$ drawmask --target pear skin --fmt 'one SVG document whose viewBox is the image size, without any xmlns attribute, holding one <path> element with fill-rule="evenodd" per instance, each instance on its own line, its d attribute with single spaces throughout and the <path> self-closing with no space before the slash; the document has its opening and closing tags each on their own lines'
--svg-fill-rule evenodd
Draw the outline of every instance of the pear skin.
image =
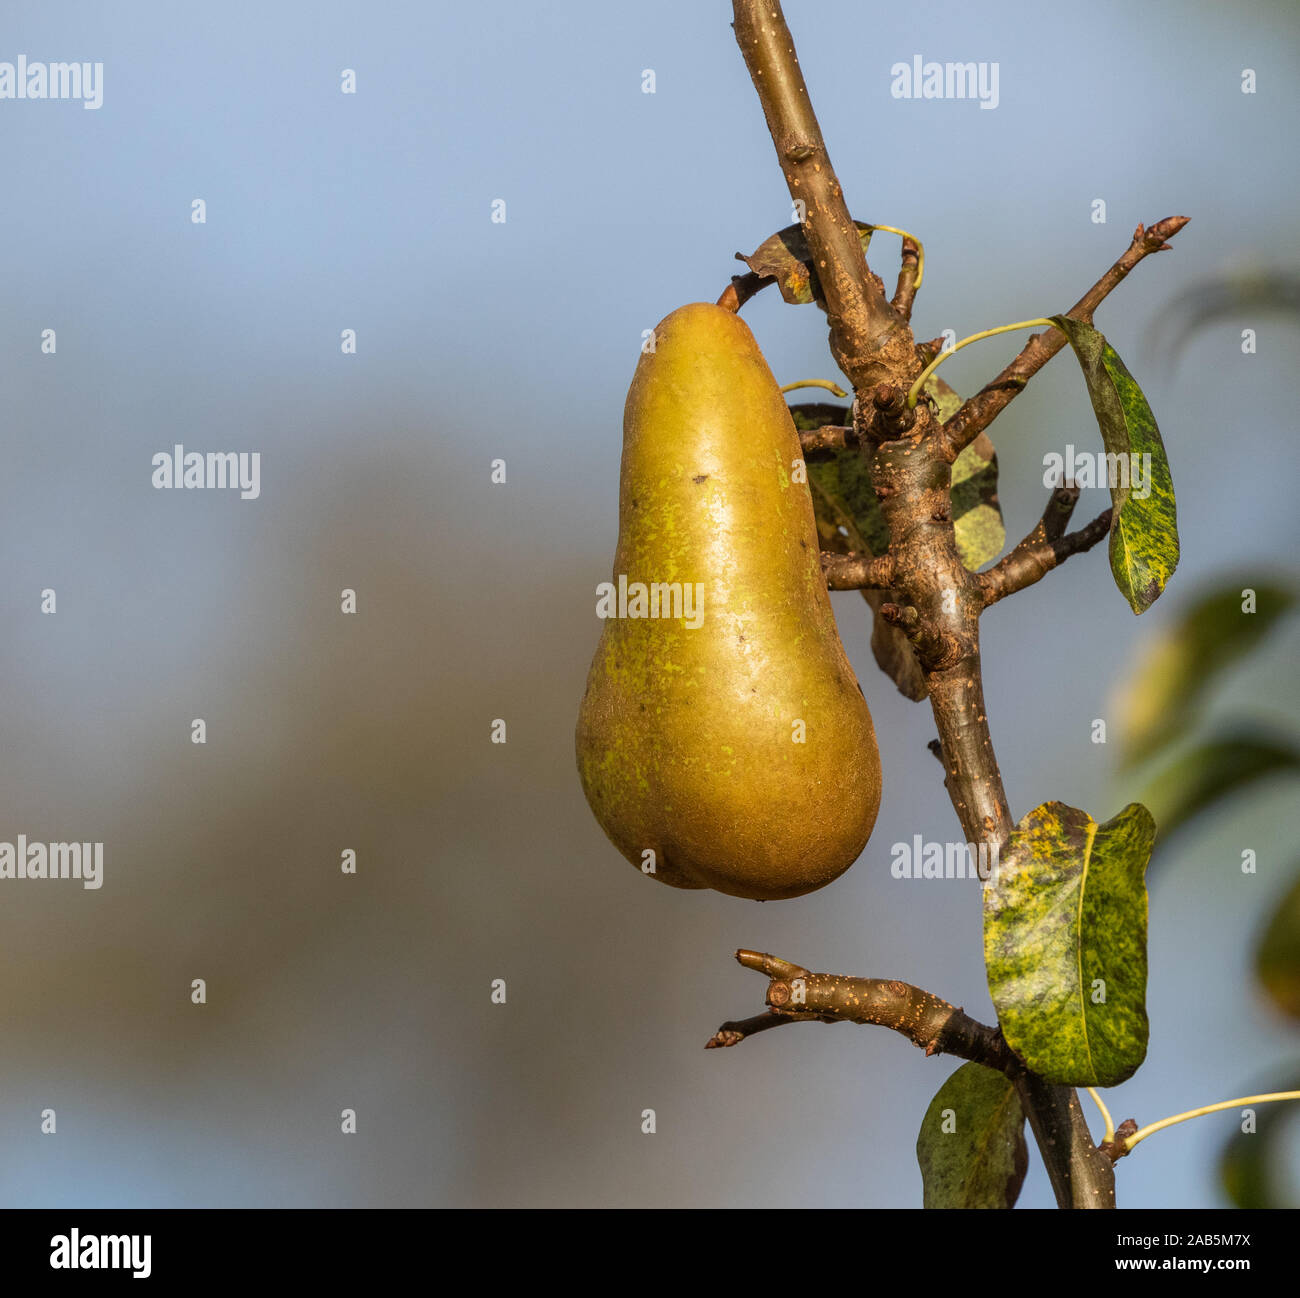
<svg viewBox="0 0 1300 1298">
<path fill-rule="evenodd" d="M 881 769 L 871 715 L 838 636 L 822 571 L 811 496 L 803 472 L 800 444 L 786 403 L 746 323 L 722 307 L 701 303 L 681 307 L 657 326 L 654 351 L 642 354 L 626 399 L 620 485 L 619 532 L 608 610 L 580 709 L 575 741 L 585 797 L 606 835 L 630 862 L 664 883 L 762 900 L 798 897 L 828 884 L 855 862 L 870 836 L 881 798 Z"/>
</svg>

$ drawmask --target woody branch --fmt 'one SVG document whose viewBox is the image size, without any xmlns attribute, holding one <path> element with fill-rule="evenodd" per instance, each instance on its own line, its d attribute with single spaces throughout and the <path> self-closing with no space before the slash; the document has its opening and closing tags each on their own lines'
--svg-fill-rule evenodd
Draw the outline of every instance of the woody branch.
<svg viewBox="0 0 1300 1298">
<path fill-rule="evenodd" d="M 943 1053 L 980 1063 L 1013 1076 L 1024 1069 L 998 1031 L 969 1017 L 961 1009 L 921 989 L 901 981 L 815 973 L 803 967 L 771 955 L 742 949 L 736 953 L 737 962 L 770 978 L 766 996 L 769 1012 L 751 1019 L 723 1024 L 705 1048 L 730 1046 L 758 1032 L 783 1023 L 801 1021 L 846 1022 L 887 1027 L 905 1036 L 929 1055 Z"/>
<path fill-rule="evenodd" d="M 944 425 L 946 452 L 953 460 L 1011 402 L 1043 366 L 1066 345 L 1067 341 L 1062 331 L 1052 329 L 1032 336 L 1014 360 L 958 410 Z M 1064 314 L 1091 323 L 1096 308 L 1141 260 L 1152 253 L 1169 249 L 1169 242 L 1190 221 L 1186 216 L 1170 216 L 1149 227 L 1138 225 L 1128 249 L 1086 293 Z"/>
<path fill-rule="evenodd" d="M 832 354 L 855 388 L 856 407 L 866 417 L 856 425 L 892 543 L 889 612 L 910 638 L 922 667 L 940 739 L 947 789 L 969 842 L 1002 844 L 1013 824 L 992 747 L 982 693 L 978 619 L 985 605 L 985 591 L 960 562 L 951 519 L 951 465 L 957 443 L 924 403 L 909 411 L 903 398 L 923 365 L 904 314 L 886 301 L 880 280 L 870 271 L 813 112 L 778 0 L 734 0 L 736 37 L 762 105 L 791 196 L 805 204 L 804 233 L 828 319 Z M 1074 1091 L 1022 1072 L 1015 1081 L 1061 1207 L 1114 1207 L 1112 1163 L 1094 1146 Z M 986 424 L 1009 398 L 996 393 L 967 411 L 968 442 Z M 841 990 L 852 983 L 860 1005 L 870 1003 L 867 980 L 831 980 Z M 1104 280 L 1081 304 L 1088 311 L 1112 286 Z M 863 577 L 880 579 L 886 567 L 863 560 Z M 836 1007 L 833 997 L 798 1011 L 820 1013 Z M 1021 368 L 1032 373 L 1050 358 L 1032 354 Z M 1120 260 L 1109 274 L 1115 284 L 1128 272 Z M 1131 260 L 1146 254 L 1146 243 L 1135 239 Z M 904 283 L 899 306 L 910 306 Z"/>
</svg>

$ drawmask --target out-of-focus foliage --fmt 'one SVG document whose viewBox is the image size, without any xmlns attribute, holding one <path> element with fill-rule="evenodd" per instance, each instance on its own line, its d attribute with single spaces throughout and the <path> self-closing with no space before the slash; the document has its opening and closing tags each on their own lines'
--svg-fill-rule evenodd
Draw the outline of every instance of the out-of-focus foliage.
<svg viewBox="0 0 1300 1298">
<path fill-rule="evenodd" d="M 1230 1202 L 1238 1208 L 1298 1208 L 1300 1204 L 1296 1186 L 1288 1184 L 1276 1156 L 1283 1128 L 1300 1117 L 1295 1103 L 1260 1104 L 1254 1112 L 1254 1131 L 1238 1130 L 1225 1143 L 1220 1153 L 1218 1170 L 1222 1187 Z M 1282 1089 L 1300 1089 L 1300 1068 L 1293 1067 L 1287 1077 L 1271 1079 L 1270 1084 Z"/>
<path fill-rule="evenodd" d="M 1232 795 L 1272 775 L 1300 770 L 1300 748 L 1291 742 L 1273 737 L 1258 729 L 1251 728 L 1220 734 L 1183 752 L 1157 774 L 1145 788 L 1142 799 L 1155 816 L 1162 838 L 1167 840 L 1184 825 L 1213 808 Z"/>
<path fill-rule="evenodd" d="M 1158 316 L 1148 341 L 1151 353 L 1165 364 L 1172 365 L 1193 335 L 1208 326 L 1235 315 L 1248 312 L 1253 319 L 1265 313 L 1288 315 L 1300 319 L 1300 272 L 1255 266 L 1207 278 L 1192 285 L 1174 298 Z"/>
<path fill-rule="evenodd" d="M 1189 739 L 1206 698 L 1229 670 L 1262 644 L 1296 602 L 1292 581 L 1239 574 L 1214 583 L 1190 600 L 1177 620 L 1147 646 L 1120 692 L 1118 700 L 1125 767 L 1152 770 L 1141 798 L 1155 816 L 1157 828 L 1156 860 L 1170 857 L 1168 843 L 1180 827 L 1267 778 L 1284 774 L 1292 778 L 1300 765 L 1300 737 L 1269 735 L 1257 728 L 1240 726 Z M 1219 1172 L 1225 1195 L 1238 1207 L 1296 1207 L 1277 1164 L 1278 1138 L 1295 1105 L 1259 1105 L 1254 1130 L 1234 1133 L 1221 1150 Z M 1300 1020 L 1300 869 L 1261 929 L 1253 960 L 1259 987 L 1275 1009 Z M 1266 1077 L 1256 1092 L 1296 1089 L 1295 1075 Z"/>
<path fill-rule="evenodd" d="M 1300 1020 L 1300 866 L 1297 866 L 1292 885 L 1275 907 L 1258 941 L 1255 966 L 1259 981 L 1275 1005 L 1291 1018 Z"/>
<path fill-rule="evenodd" d="M 1127 764 L 1136 764 L 1186 732 L 1196 720 L 1204 697 L 1225 671 L 1256 647 L 1295 602 L 1295 587 L 1279 579 L 1259 579 L 1259 574 L 1246 574 L 1216 582 L 1189 601 L 1177 620 L 1149 639 L 1120 691 L 1118 718 L 1123 759 Z"/>
</svg>

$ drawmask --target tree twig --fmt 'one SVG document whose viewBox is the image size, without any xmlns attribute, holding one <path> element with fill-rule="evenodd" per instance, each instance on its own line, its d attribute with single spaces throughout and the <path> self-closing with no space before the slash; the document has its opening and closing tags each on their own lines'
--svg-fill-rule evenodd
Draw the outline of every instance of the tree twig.
<svg viewBox="0 0 1300 1298">
<path fill-rule="evenodd" d="M 1098 1149 L 1113 1162 L 1131 1152 L 1127 1140 L 1138 1131 L 1137 1121 L 1131 1118 L 1121 1122 L 1109 1140 L 1104 1140 L 1098 1145 Z"/>
<path fill-rule="evenodd" d="M 973 1061 L 1013 1076 L 1024 1068 L 997 1030 L 968 1017 L 963 1010 L 921 989 L 901 981 L 816 973 L 772 955 L 741 949 L 735 955 L 741 965 L 764 974 L 770 979 L 766 997 L 769 1014 L 723 1024 L 708 1044 L 714 1046 L 732 1045 L 783 1020 L 814 1020 L 884 1026 L 901 1033 L 929 1055 L 943 1053 Z"/>
<path fill-rule="evenodd" d="M 764 1013 L 745 1019 L 723 1023 L 705 1045 L 706 1049 L 731 1047 L 752 1036 L 775 1027 L 801 1021 L 814 1021 L 826 1023 L 834 1023 L 840 1021 L 832 1017 L 811 1013 L 782 1014 L 770 1009 Z"/>
<path fill-rule="evenodd" d="M 888 554 L 878 557 L 858 552 L 842 554 L 823 551 L 820 559 L 829 590 L 845 590 L 864 589 L 891 590 L 895 573 L 894 561 Z"/>
<path fill-rule="evenodd" d="M 912 238 L 904 238 L 902 248 L 902 259 L 895 293 L 891 305 L 902 321 L 909 322 L 918 285 L 919 250 Z"/>
<path fill-rule="evenodd" d="M 963 404 L 943 426 L 948 455 L 954 458 L 1006 407 L 1044 365 L 1068 343 L 1064 334 L 1054 328 L 1032 336 L 1014 360 L 993 380 Z M 1064 314 L 1089 322 L 1098 306 L 1141 260 L 1150 254 L 1171 247 L 1168 243 L 1190 220 L 1186 216 L 1172 216 L 1164 219 L 1149 227 L 1138 226 L 1128 249 L 1092 287 Z"/>
<path fill-rule="evenodd" d="M 1024 540 L 992 568 L 978 575 L 977 580 L 982 588 L 986 607 L 1037 582 L 1072 555 L 1087 551 L 1109 533 L 1112 511 L 1107 509 L 1083 528 L 1055 539 L 1048 539 L 1040 533 L 1042 523 Z"/>
<path fill-rule="evenodd" d="M 932 339 L 916 344 L 917 355 L 922 368 L 930 363 L 935 357 L 939 355 L 948 340 L 943 334 Z"/>
<path fill-rule="evenodd" d="M 760 100 L 770 133 L 792 199 L 805 205 L 802 227 L 827 310 L 832 353 L 857 390 L 870 387 L 884 338 L 900 321 L 886 299 L 880 279 L 869 271 L 859 235 L 831 162 L 798 63 L 794 45 L 779 4 L 769 0 L 734 0 L 734 33 Z"/>
<path fill-rule="evenodd" d="M 816 429 L 799 432 L 800 445 L 805 459 L 826 459 L 834 452 L 847 448 L 857 447 L 860 443 L 856 429 L 849 426 L 825 425 Z"/>
<path fill-rule="evenodd" d="M 1055 540 L 1063 535 L 1081 494 L 1081 490 L 1072 480 L 1054 488 L 1038 526 L 1031 535 L 1032 539 Z"/>
</svg>

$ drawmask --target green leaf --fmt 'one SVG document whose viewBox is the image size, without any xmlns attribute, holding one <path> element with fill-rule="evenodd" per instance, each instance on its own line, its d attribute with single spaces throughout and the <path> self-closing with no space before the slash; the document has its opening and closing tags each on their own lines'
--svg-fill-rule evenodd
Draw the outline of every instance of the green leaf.
<svg viewBox="0 0 1300 1298">
<path fill-rule="evenodd" d="M 877 500 L 866 460 L 855 447 L 834 452 L 829 459 L 810 462 L 806 466 L 823 548 L 834 548 L 824 542 L 846 543 L 848 549 L 883 554 L 888 548 L 890 536 Z"/>
<path fill-rule="evenodd" d="M 1255 1113 L 1255 1131 L 1250 1133 L 1241 1131 L 1239 1118 L 1236 1130 L 1222 1146 L 1219 1161 L 1219 1177 L 1226 1195 L 1235 1207 L 1249 1209 L 1300 1209 L 1300 1198 L 1294 1185 L 1287 1186 L 1279 1150 L 1284 1126 L 1300 1114 L 1300 1106 L 1293 1102 L 1279 1102 L 1253 1106 Z M 1283 1082 L 1262 1083 L 1252 1088 L 1250 1094 L 1300 1089 L 1300 1068 L 1294 1068 Z"/>
<path fill-rule="evenodd" d="M 883 553 L 889 538 L 864 458 L 854 447 L 822 455 L 806 465 L 821 549 L 838 553 L 861 552 L 869 549 L 876 554 Z M 797 431 L 811 431 L 827 425 L 851 426 L 853 408 L 829 403 L 817 402 L 790 405 L 791 415 Z"/>
<path fill-rule="evenodd" d="M 1117 706 L 1125 762 L 1133 765 L 1186 731 L 1197 716 L 1198 706 L 1218 676 L 1256 647 L 1278 620 L 1295 605 L 1295 589 L 1280 582 L 1243 574 L 1239 578 L 1219 581 L 1197 595 L 1175 621 L 1146 643 L 1120 691 Z M 1253 611 L 1244 611 L 1246 590 L 1254 592 Z"/>
<path fill-rule="evenodd" d="M 1154 416 L 1140 388 L 1105 337 L 1090 325 L 1063 315 L 1051 319 L 1066 334 L 1080 362 L 1106 451 L 1111 456 L 1124 457 L 1113 463 L 1132 466 L 1131 456 L 1148 457 L 1137 460 L 1143 468 L 1144 499 L 1129 485 L 1111 485 L 1112 515 L 1110 534 L 1110 563 L 1117 585 L 1138 615 L 1151 605 L 1165 587 L 1178 562 L 1179 554 L 1174 490 L 1163 444 Z"/>
<path fill-rule="evenodd" d="M 951 501 L 956 545 L 964 566 L 973 572 L 996 556 L 1005 545 L 1005 528 L 998 498 L 998 468 L 996 452 L 986 433 L 982 433 L 961 452 L 953 465 L 951 483 Z M 945 422 L 962 406 L 962 398 L 936 372 L 926 382 L 923 392 L 933 402 L 939 422 Z"/>
<path fill-rule="evenodd" d="M 992 443 L 982 431 L 959 455 L 952 468 L 951 505 L 957 549 L 964 566 L 973 572 L 999 554 L 1005 543 L 1006 533 L 998 499 L 998 463 Z"/>
<path fill-rule="evenodd" d="M 1180 756 L 1151 780 L 1143 793 L 1143 800 L 1151 809 L 1165 839 L 1188 822 L 1232 794 L 1266 777 L 1300 768 L 1300 752 L 1289 742 L 1274 739 L 1252 730 L 1239 730 L 1200 744 Z"/>
<path fill-rule="evenodd" d="M 1156 828 L 1146 807 L 1130 803 L 1114 819 L 1099 825 L 1086 812 L 1051 801 L 1026 814 L 1013 831 L 984 892 L 984 954 L 991 996 L 1006 1040 L 1028 1066 L 1054 1084 L 1112 1086 L 1133 1075 L 1145 1056 L 1148 1034 L 1145 994 L 1147 977 L 1147 897 L 1144 880 Z"/>
<path fill-rule="evenodd" d="M 1014 1206 L 1026 1174 L 1028 1155 L 1024 1132 L 1025 1118 L 1014 1086 L 1005 1076 L 978 1063 L 965 1063 L 952 1074 L 931 1101 L 922 1123 L 915 1150 L 923 1178 L 924 1207 L 946 1209 L 1008 1209 Z"/>
<path fill-rule="evenodd" d="M 1269 919 L 1259 939 L 1256 950 L 1255 967 L 1257 978 L 1271 1000 L 1283 1013 L 1300 1021 L 1300 868 L 1291 885 L 1281 899 Z"/>
<path fill-rule="evenodd" d="M 768 238 L 751 255 L 735 254 L 752 272 L 775 280 L 784 301 L 790 304 L 806 304 L 820 299 L 821 291 L 814 275 L 811 256 L 801 225 L 795 224 L 782 229 Z M 865 255 L 875 227 L 861 222 L 855 222 Z"/>
</svg>

